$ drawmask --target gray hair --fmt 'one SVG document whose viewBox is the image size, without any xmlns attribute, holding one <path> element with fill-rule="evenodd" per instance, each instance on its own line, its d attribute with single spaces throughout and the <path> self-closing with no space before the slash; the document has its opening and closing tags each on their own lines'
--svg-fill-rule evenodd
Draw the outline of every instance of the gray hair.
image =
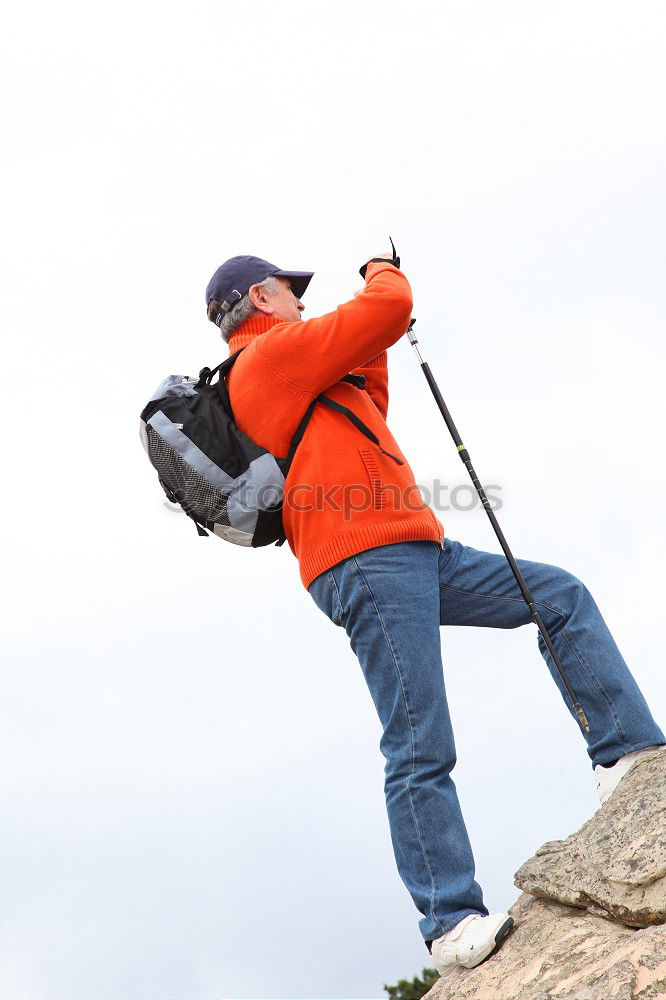
<svg viewBox="0 0 666 1000">
<path fill-rule="evenodd" d="M 219 313 L 223 313 L 219 323 L 220 334 L 227 344 L 233 332 L 250 317 L 261 313 L 253 305 L 247 293 L 227 312 L 223 310 L 220 301 L 212 300 L 208 306 L 208 318 L 214 323 Z M 277 294 L 280 290 L 280 286 L 276 277 L 271 275 L 257 284 L 271 295 Z"/>
</svg>

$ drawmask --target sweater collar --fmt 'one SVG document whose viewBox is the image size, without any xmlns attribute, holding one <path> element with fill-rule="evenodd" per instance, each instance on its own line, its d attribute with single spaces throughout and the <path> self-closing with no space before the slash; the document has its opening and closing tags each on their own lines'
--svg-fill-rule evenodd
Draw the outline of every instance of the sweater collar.
<svg viewBox="0 0 666 1000">
<path fill-rule="evenodd" d="M 230 355 L 249 344 L 255 339 L 273 326 L 283 321 L 273 316 L 269 316 L 262 314 L 251 316 L 240 325 L 231 335 L 228 342 L 229 350 Z"/>
</svg>

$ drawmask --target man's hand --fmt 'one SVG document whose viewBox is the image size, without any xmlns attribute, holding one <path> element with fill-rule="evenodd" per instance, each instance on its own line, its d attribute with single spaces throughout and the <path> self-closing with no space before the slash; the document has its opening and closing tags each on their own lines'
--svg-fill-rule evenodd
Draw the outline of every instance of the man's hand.
<svg viewBox="0 0 666 1000">
<path fill-rule="evenodd" d="M 375 261 L 378 259 L 386 260 L 399 268 L 400 266 L 400 258 L 396 256 L 393 248 L 390 252 L 386 251 L 375 255 L 366 261 L 359 270 L 360 274 L 365 280 L 367 268 L 370 262 Z"/>
<path fill-rule="evenodd" d="M 380 253 L 374 254 L 366 261 L 363 267 L 366 268 L 368 263 L 370 263 L 373 259 L 380 258 L 386 259 L 389 261 L 393 261 L 393 251 L 386 251 Z M 354 297 L 358 296 L 362 292 L 364 291 L 364 287 L 354 292 Z"/>
</svg>

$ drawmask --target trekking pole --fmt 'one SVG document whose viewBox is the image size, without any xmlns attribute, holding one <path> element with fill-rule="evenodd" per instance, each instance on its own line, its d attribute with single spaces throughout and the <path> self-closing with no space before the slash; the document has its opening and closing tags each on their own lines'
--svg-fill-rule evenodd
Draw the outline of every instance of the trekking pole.
<svg viewBox="0 0 666 1000">
<path fill-rule="evenodd" d="M 584 731 L 590 733 L 590 728 L 581 704 L 577 699 L 569 683 L 545 625 L 537 609 L 531 593 L 513 556 L 474 469 L 467 449 L 462 441 L 427 362 L 422 359 L 413 330 L 415 319 L 412 318 L 406 332 L 409 340 L 415 351 L 420 365 L 457 448 L 460 457 L 467 469 L 508 561 L 525 600 L 537 625 L 571 700 L 575 712 Z"/>
</svg>

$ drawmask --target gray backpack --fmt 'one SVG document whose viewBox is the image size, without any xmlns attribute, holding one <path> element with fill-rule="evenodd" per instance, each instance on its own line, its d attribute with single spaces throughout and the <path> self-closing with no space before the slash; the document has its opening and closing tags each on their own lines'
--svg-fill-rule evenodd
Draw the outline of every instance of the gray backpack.
<svg viewBox="0 0 666 1000">
<path fill-rule="evenodd" d="M 254 548 L 270 544 L 282 545 L 286 539 L 282 521 L 284 485 L 297 448 L 302 439 L 315 406 L 319 402 L 345 415 L 365 436 L 378 445 L 378 438 L 352 411 L 321 393 L 308 406 L 295 431 L 286 458 L 277 458 L 242 433 L 235 423 L 225 378 L 244 347 L 213 369 L 203 368 L 198 379 L 172 375 L 162 381 L 140 414 L 140 434 L 142 442 L 168 500 L 179 505 L 193 521 L 200 536 L 207 536 L 208 532 L 233 543 Z M 365 390 L 365 376 L 347 375 L 341 380 Z M 212 380 L 217 372 L 219 378 L 213 385 Z M 403 462 L 391 455 L 399 465 Z"/>
</svg>

